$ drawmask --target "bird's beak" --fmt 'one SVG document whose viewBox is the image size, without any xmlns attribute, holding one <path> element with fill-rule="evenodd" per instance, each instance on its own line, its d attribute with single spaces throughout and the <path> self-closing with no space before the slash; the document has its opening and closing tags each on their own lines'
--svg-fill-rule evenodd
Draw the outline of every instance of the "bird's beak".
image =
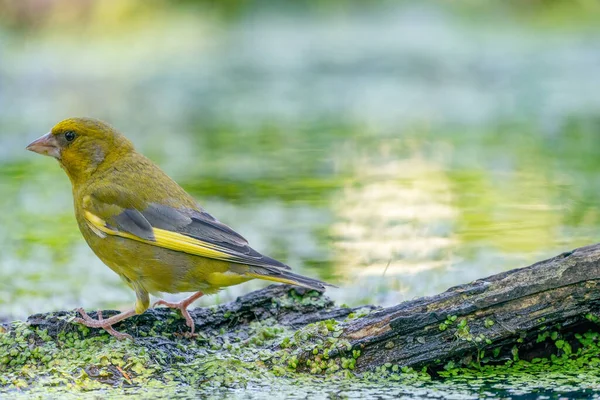
<svg viewBox="0 0 600 400">
<path fill-rule="evenodd" d="M 60 150 L 59 146 L 55 137 L 52 133 L 47 133 L 34 141 L 27 146 L 26 150 L 32 151 L 40 154 L 50 156 L 59 159 L 60 157 Z"/>
</svg>

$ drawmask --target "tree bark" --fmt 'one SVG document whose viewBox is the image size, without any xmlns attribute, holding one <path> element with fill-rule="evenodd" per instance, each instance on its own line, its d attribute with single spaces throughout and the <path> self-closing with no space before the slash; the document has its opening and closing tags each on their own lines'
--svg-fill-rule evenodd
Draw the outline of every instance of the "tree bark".
<svg viewBox="0 0 600 400">
<path fill-rule="evenodd" d="M 600 305 L 600 291 L 596 289 L 600 279 L 600 245 L 596 244 L 574 250 L 520 269 L 515 269 L 452 288 L 441 294 L 402 303 L 370 314 L 345 326 L 343 336 L 351 341 L 353 348 L 361 348 L 361 355 L 356 364 L 357 370 L 367 370 L 388 363 L 414 367 L 428 365 L 434 369 L 449 360 L 476 361 L 482 353 L 497 353 L 496 359 L 500 361 L 518 356 L 522 359 L 547 356 L 556 351 L 554 343 L 537 340 L 538 336 L 552 328 L 563 336 L 593 327 Z"/>
</svg>

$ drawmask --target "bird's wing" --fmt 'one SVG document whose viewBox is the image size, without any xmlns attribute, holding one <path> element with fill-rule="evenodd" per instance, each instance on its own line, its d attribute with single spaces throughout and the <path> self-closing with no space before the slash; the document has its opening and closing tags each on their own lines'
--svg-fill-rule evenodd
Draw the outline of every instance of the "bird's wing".
<svg viewBox="0 0 600 400">
<path fill-rule="evenodd" d="M 142 242 L 167 249 L 204 257 L 253 266 L 286 269 L 290 267 L 278 261 L 263 255 L 251 248 L 245 238 L 201 209 L 180 208 L 156 203 L 145 203 L 137 200 L 135 195 L 125 190 L 95 191 L 83 200 L 84 216 L 90 228 L 100 236 L 109 235 L 121 237 Z"/>
</svg>

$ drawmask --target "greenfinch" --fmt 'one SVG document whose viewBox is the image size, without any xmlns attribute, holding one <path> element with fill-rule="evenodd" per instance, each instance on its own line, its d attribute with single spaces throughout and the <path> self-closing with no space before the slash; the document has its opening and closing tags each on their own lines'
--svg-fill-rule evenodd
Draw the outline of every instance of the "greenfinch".
<svg viewBox="0 0 600 400">
<path fill-rule="evenodd" d="M 134 290 L 136 297 L 135 307 L 104 320 L 99 312 L 97 319 L 93 319 L 82 309 L 77 309 L 81 316 L 74 321 L 93 328 L 103 328 L 118 339 L 131 337 L 115 330 L 112 325 L 134 315 L 144 313 L 149 307 L 149 294 L 191 292 L 196 293 L 178 303 L 159 300 L 154 304 L 179 309 L 194 335 L 195 324 L 186 308 L 194 301 L 205 294 L 212 294 L 225 287 L 242 283 L 255 278 L 291 284 L 322 291 L 330 284 L 290 272 L 290 267 L 251 248 L 245 238 L 206 212 L 191 196 L 149 159 L 136 151 L 128 139 L 108 124 L 92 118 L 70 118 L 58 123 L 50 132 L 28 145 L 27 150 L 56 158 L 71 182 L 75 214 L 80 231 L 93 252 Z"/>
</svg>

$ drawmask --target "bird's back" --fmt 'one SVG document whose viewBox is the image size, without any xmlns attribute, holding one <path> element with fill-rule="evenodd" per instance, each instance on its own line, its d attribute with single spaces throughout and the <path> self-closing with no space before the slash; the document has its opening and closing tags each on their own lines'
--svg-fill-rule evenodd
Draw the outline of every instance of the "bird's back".
<svg viewBox="0 0 600 400">
<path fill-rule="evenodd" d="M 174 207 L 196 209 L 200 208 L 195 199 L 191 196 L 153 162 L 141 154 L 134 151 L 128 154 L 97 171 L 84 186 L 74 189 L 80 198 L 98 191 L 128 192 L 127 198 L 120 199 L 128 205 L 135 208 L 142 209 L 151 203 L 158 203 Z"/>
</svg>

